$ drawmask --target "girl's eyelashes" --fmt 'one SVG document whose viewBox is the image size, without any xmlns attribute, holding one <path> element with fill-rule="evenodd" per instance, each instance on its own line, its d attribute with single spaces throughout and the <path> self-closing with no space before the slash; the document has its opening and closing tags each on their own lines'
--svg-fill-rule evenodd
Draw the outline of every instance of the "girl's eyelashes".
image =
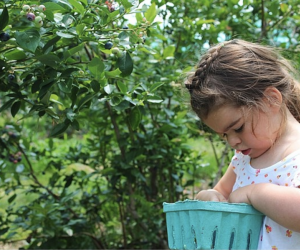
<svg viewBox="0 0 300 250">
<path fill-rule="evenodd" d="M 235 129 L 235 133 L 236 131 L 237 133 L 242 132 L 244 125 L 243 125 L 237 129 Z"/>
<path fill-rule="evenodd" d="M 239 133 L 243 131 L 244 125 L 244 124 L 238 128 L 234 130 L 236 133 Z M 222 133 L 224 134 L 219 134 L 222 139 L 227 140 L 227 133 Z"/>
</svg>

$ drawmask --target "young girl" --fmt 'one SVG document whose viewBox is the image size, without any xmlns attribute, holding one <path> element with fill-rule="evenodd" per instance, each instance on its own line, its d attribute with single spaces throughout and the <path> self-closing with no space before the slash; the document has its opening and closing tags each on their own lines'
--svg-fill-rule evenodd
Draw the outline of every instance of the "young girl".
<svg viewBox="0 0 300 250">
<path fill-rule="evenodd" d="M 294 71 L 290 64 L 270 47 L 235 39 L 212 47 L 201 59 L 196 71 L 188 80 L 186 84 L 190 94 L 192 108 L 202 121 L 213 130 L 224 138 L 236 152 L 225 174 L 213 189 L 200 191 L 197 195 L 196 199 L 208 201 L 220 201 L 238 203 L 248 203 L 266 215 L 261 232 L 258 249 L 282 250 L 293 249 L 300 249 L 300 89 L 299 84 L 293 77 Z"/>
</svg>

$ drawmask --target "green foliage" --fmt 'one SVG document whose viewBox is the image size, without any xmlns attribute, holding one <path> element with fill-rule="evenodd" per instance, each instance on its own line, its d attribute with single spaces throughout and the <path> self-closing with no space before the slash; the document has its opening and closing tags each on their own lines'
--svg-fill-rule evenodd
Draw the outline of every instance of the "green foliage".
<svg viewBox="0 0 300 250">
<path fill-rule="evenodd" d="M 130 0 L 107 1 L 89 0 L 65 0 L 19 1 L 5 0 L 0 3 L 0 38 L 2 33 L 9 34 L 0 41 L 0 109 L 1 115 L 0 128 L 0 241 L 6 243 L 21 241 L 26 249 L 116 249 L 121 248 L 144 249 L 167 248 L 165 221 L 161 206 L 164 201 L 171 202 L 193 196 L 204 181 L 211 185 L 218 172 L 223 166 L 218 164 L 220 157 L 226 157 L 225 162 L 229 161 L 231 153 L 223 155 L 224 145 L 201 124 L 189 110 L 186 96 L 180 91 L 184 76 L 192 69 L 203 49 L 216 42 L 234 38 L 240 38 L 272 44 L 282 48 L 286 56 L 298 63 L 298 11 L 299 1 L 238 1 L 234 0 L 222 1 L 152 1 L 148 4 Z M 32 22 L 26 17 L 28 10 L 36 16 Z"/>
</svg>

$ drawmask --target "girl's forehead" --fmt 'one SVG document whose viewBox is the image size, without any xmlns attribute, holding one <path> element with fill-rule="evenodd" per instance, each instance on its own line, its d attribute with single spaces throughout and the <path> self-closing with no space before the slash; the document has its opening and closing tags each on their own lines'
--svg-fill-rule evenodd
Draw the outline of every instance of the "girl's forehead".
<svg viewBox="0 0 300 250">
<path fill-rule="evenodd" d="M 206 118 L 202 119 L 204 123 L 216 132 L 218 133 L 222 133 L 226 132 L 229 128 L 240 122 L 244 117 L 244 108 L 232 106 L 233 105 L 224 105 L 217 108 L 212 109 L 209 113 Z"/>
</svg>

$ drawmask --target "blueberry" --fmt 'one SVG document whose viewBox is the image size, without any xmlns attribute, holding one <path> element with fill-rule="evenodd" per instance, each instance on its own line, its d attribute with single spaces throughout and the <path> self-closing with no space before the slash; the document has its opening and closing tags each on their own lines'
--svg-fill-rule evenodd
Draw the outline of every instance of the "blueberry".
<svg viewBox="0 0 300 250">
<path fill-rule="evenodd" d="M 105 49 L 111 49 L 113 47 L 113 43 L 111 42 L 107 42 L 105 45 Z"/>
<path fill-rule="evenodd" d="M 8 77 L 8 81 L 11 82 L 15 79 L 15 75 L 11 74 L 9 74 Z"/>
<path fill-rule="evenodd" d="M 29 21 L 34 21 L 35 20 L 35 16 L 34 13 L 28 13 L 27 16 L 26 16 Z"/>
<path fill-rule="evenodd" d="M 126 25 L 124 25 L 122 29 L 128 29 L 128 26 Z"/>
<path fill-rule="evenodd" d="M 9 160 L 10 162 L 14 162 L 15 158 L 14 155 L 10 154 L 9 156 Z"/>
<path fill-rule="evenodd" d="M 0 40 L 3 42 L 8 41 L 10 38 L 9 34 L 4 32 L 3 31 L 0 35 Z"/>
</svg>

